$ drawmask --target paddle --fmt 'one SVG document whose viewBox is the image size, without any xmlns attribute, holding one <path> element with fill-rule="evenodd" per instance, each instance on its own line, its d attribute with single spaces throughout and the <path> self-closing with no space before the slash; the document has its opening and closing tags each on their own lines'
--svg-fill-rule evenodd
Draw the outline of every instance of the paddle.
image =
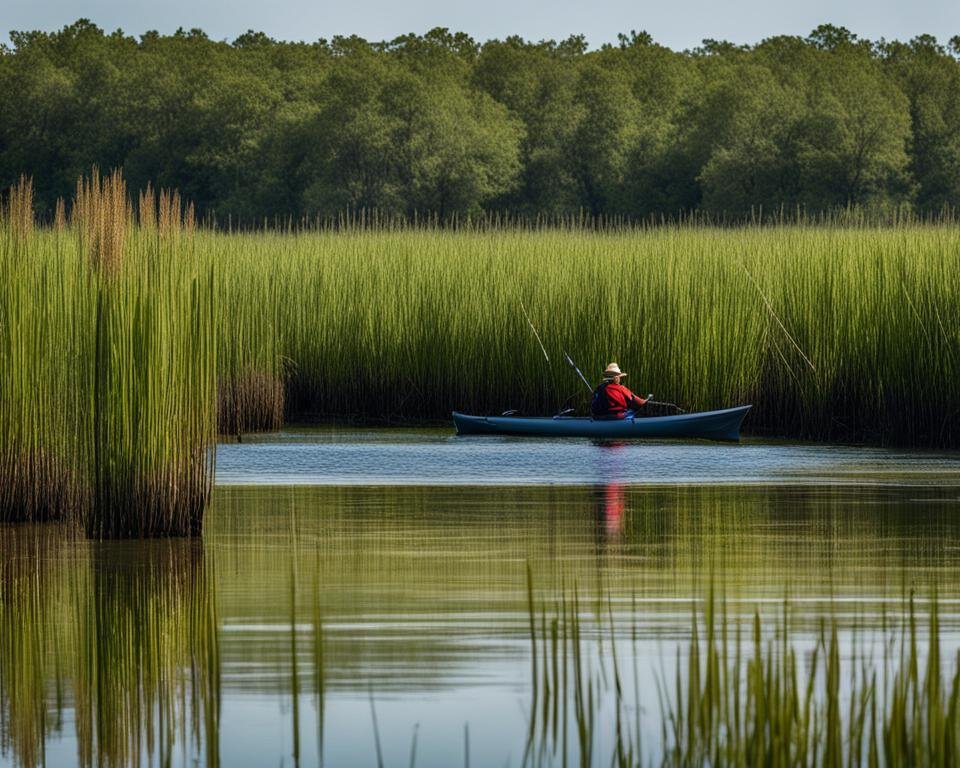
<svg viewBox="0 0 960 768">
<path fill-rule="evenodd" d="M 656 401 L 652 400 L 652 393 L 646 400 L 647 404 L 667 407 L 675 409 L 679 413 L 686 413 L 686 411 L 673 403 L 661 401 Z"/>
<path fill-rule="evenodd" d="M 593 389 L 586 378 L 567 352 L 563 351 L 567 363 L 574 369 L 587 388 L 591 395 L 593 394 Z M 673 403 L 660 401 L 656 401 L 652 400 L 653 394 L 649 393 L 645 401 L 649 404 L 672 408 L 679 413 L 686 413 L 686 411 Z"/>
</svg>

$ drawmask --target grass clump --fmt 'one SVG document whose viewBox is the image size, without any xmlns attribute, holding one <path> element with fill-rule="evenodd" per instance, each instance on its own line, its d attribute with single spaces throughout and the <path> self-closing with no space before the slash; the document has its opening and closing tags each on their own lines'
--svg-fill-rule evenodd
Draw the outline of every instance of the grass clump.
<svg viewBox="0 0 960 768">
<path fill-rule="evenodd" d="M 788 602 L 780 619 L 762 618 L 758 611 L 746 627 L 730 618 L 711 590 L 700 612 L 694 612 L 688 641 L 678 644 L 674 677 L 662 675 L 658 681 L 660 745 L 644 745 L 641 716 L 651 692 L 640 690 L 633 671 L 633 697 L 629 697 L 629 677 L 619 658 L 611 605 L 596 631 L 597 650 L 591 653 L 585 635 L 583 611 L 577 593 L 564 593 L 549 606 L 536 607 L 531 590 L 530 609 L 533 668 L 529 734 L 524 763 L 532 765 L 570 764 L 591 765 L 598 761 L 600 735 L 612 730 L 610 763 L 624 767 L 660 763 L 665 766 L 730 765 L 801 766 L 956 765 L 960 757 L 960 657 L 944 660 L 940 646 L 938 601 L 930 600 L 926 626 L 921 627 L 912 595 L 899 621 L 882 640 L 878 654 L 854 628 L 852 644 L 840 642 L 838 618 L 821 619 L 819 635 L 808 650 L 801 651 L 790 627 Z M 604 643 L 606 622 L 610 642 Z"/>
<path fill-rule="evenodd" d="M 44 521 L 78 515 L 89 499 L 83 458 L 87 449 L 82 396 L 86 389 L 86 368 L 79 350 L 85 324 L 84 274 L 76 269 L 76 242 L 59 234 L 38 233 L 33 227 L 32 194 L 29 181 L 24 179 L 8 193 L 8 201 L 0 221 L 0 370 L 4 371 L 0 379 L 0 521 Z"/>
<path fill-rule="evenodd" d="M 122 179 L 116 174 L 103 179 L 97 174 L 79 183 L 68 226 L 63 218 L 52 231 L 33 231 L 24 224 L 33 215 L 9 210 L 0 226 L 0 363 L 11 375 L 2 377 L 0 435 L 0 520 L 70 519 L 81 523 L 91 538 L 111 538 L 198 534 L 210 489 L 216 426 L 216 385 L 215 286 L 213 266 L 201 262 L 191 248 L 190 221 L 169 198 L 161 198 L 155 226 L 136 227 Z M 9 196 L 22 206 L 27 196 L 22 190 Z"/>
<path fill-rule="evenodd" d="M 666 703 L 665 735 L 670 745 L 665 760 L 671 765 L 712 764 L 759 764 L 785 766 L 830 765 L 955 765 L 960 756 L 960 673 L 944 680 L 939 635 L 939 611 L 936 599 L 931 600 L 926 630 L 919 628 L 912 596 L 903 619 L 878 660 L 855 644 L 849 653 L 842 654 L 836 621 L 823 622 L 819 638 L 807 655 L 800 654 L 790 640 L 786 616 L 775 628 L 773 637 L 765 637 L 758 614 L 753 617 L 751 650 L 744 653 L 738 629 L 732 642 L 725 618 L 716 619 L 712 598 L 706 604 L 702 637 L 694 620 L 685 682 L 677 685 L 674 698 Z M 958 671 L 959 656 L 948 665 Z"/>
</svg>

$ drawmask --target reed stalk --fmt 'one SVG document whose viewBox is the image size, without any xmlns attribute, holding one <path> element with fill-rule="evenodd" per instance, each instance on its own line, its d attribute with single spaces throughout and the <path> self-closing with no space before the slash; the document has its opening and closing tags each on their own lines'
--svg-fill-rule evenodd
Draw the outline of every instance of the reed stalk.
<svg viewBox="0 0 960 768">
<path fill-rule="evenodd" d="M 950 670 L 943 669 L 940 647 L 939 608 L 936 592 L 930 599 L 925 630 L 920 628 L 912 595 L 904 605 L 902 624 L 884 641 L 879 656 L 866 650 L 855 627 L 851 647 L 842 653 L 836 616 L 823 620 L 820 635 L 809 650 L 800 652 L 789 628 L 789 604 L 784 602 L 782 618 L 770 620 L 754 612 L 747 647 L 743 648 L 738 622 L 732 622 L 711 590 L 691 619 L 689 640 L 678 648 L 675 680 L 660 679 L 661 753 L 643 754 L 639 721 L 631 719 L 626 707 L 612 609 L 607 614 L 613 668 L 611 681 L 606 681 L 601 654 L 585 644 L 577 591 L 561 593 L 550 608 L 570 639 L 569 656 L 543 638 L 531 637 L 531 654 L 547 654 L 555 660 L 536 667 L 531 682 L 531 730 L 523 761 L 525 765 L 551 765 L 560 748 L 572 747 L 581 766 L 595 764 L 595 734 L 601 711 L 606 715 L 605 731 L 612 733 L 608 759 L 614 766 L 645 766 L 653 759 L 666 766 L 765 765 L 773 766 L 956 765 L 960 755 L 960 655 L 950 660 Z M 561 744 L 557 744 L 557 729 L 546 716 L 552 707 L 542 700 L 554 697 L 571 700 L 573 744 L 568 746 L 565 726 Z M 556 672 L 558 666 L 568 670 L 574 686 L 569 691 Z M 602 626 L 594 636 L 598 645 L 603 635 Z"/>
<path fill-rule="evenodd" d="M 802 438 L 952 447 L 960 444 L 960 229 L 954 224 L 899 223 L 884 230 L 848 221 L 722 229 L 695 223 L 654 228 L 525 228 L 481 221 L 448 231 L 380 222 L 368 227 L 347 221 L 338 230 L 226 233 L 198 229 L 192 209 L 175 192 L 144 190 L 133 207 L 121 176 L 95 174 L 78 182 L 75 198 L 50 229 L 34 226 L 30 180 L 23 179 L 6 195 L 0 227 L 0 455 L 0 520 L 76 519 L 93 539 L 199 534 L 211 486 L 215 435 L 277 428 L 287 420 L 328 418 L 447 419 L 452 411 L 551 413 L 564 405 L 587 406 L 582 386 L 567 369 L 540 374 L 570 350 L 589 376 L 615 357 L 630 370 L 636 388 L 663 393 L 692 411 L 752 402 L 747 432 Z"/>
</svg>

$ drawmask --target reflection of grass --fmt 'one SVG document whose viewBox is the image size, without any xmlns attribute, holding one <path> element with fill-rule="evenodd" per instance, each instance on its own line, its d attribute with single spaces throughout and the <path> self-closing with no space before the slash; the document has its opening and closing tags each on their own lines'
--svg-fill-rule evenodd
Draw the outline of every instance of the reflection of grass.
<svg viewBox="0 0 960 768">
<path fill-rule="evenodd" d="M 919 628 L 912 596 L 900 624 L 886 637 L 879 655 L 866 648 L 855 629 L 851 650 L 842 655 L 836 618 L 822 618 L 819 636 L 807 654 L 799 653 L 788 622 L 786 604 L 781 620 L 763 620 L 755 613 L 745 641 L 740 622 L 731 622 L 711 589 L 700 614 L 693 614 L 688 644 L 676 654 L 676 677 L 660 679 L 660 725 L 664 766 L 768 765 L 797 766 L 955 765 L 960 758 L 960 656 L 944 665 L 941 655 L 938 599 L 930 601 L 927 632 Z M 612 732 L 611 762 L 618 766 L 646 765 L 650 762 L 641 738 L 641 695 L 634 682 L 635 700 L 628 703 L 614 633 L 613 611 L 608 612 L 609 652 L 604 663 L 602 618 L 598 630 L 599 654 L 592 658 L 581 630 L 583 619 L 577 590 L 561 592 L 552 602 L 536 605 L 531 582 L 529 610 L 531 629 L 532 691 L 525 765 L 590 764 L 598 762 L 598 732 Z M 614 715 L 600 726 L 601 712 Z"/>
<path fill-rule="evenodd" d="M 56 609 L 49 597 L 52 590 L 63 587 L 63 574 L 45 567 L 50 561 L 62 556 L 69 545 L 38 534 L 38 530 L 30 527 L 18 527 L 3 531 L 0 564 L 0 744 L 5 750 L 11 747 L 25 766 L 43 762 L 45 736 L 48 730 L 58 730 L 62 721 L 59 707 L 63 701 L 63 687 L 59 684 L 51 686 L 52 681 L 62 679 L 69 646 L 48 614 Z M 41 590 L 40 582 L 51 582 Z M 47 708 L 52 698 L 53 708 Z"/>
<path fill-rule="evenodd" d="M 59 729 L 65 708 L 73 708 L 79 761 L 83 765 L 131 765 L 144 761 L 168 765 L 177 746 L 193 740 L 206 765 L 217 766 L 220 699 L 217 602 L 215 589 L 199 546 L 193 542 L 164 541 L 134 546 L 94 546 L 88 557 L 77 557 L 78 542 L 58 549 L 57 558 L 7 559 L 12 553 L 7 547 L 0 605 L 0 732 L 10 734 L 10 746 L 18 763 L 30 766 L 42 761 L 44 742 L 51 728 Z M 62 531 L 46 530 L 46 546 L 56 546 Z"/>
<path fill-rule="evenodd" d="M 796 700 L 795 720 L 775 725 L 799 734 L 811 675 L 817 726 L 804 747 L 809 755 L 825 724 L 831 649 L 838 648 L 840 740 L 846 746 L 851 715 L 850 681 L 856 668 L 856 694 L 875 696 L 877 743 L 909 737 L 913 749 L 915 721 L 904 734 L 891 729 L 893 705 L 937 715 L 924 691 L 929 666 L 925 621 L 905 622 L 894 635 L 900 645 L 874 660 L 858 642 L 854 659 L 846 653 L 852 623 L 866 640 L 888 632 L 894 611 L 883 613 L 872 602 L 938 582 L 945 626 L 947 600 L 957 596 L 960 552 L 951 546 L 960 532 L 951 504 L 915 503 L 889 491 L 792 488 L 627 489 L 616 528 L 604 517 L 605 494 L 582 488 L 458 489 L 431 488 L 224 489 L 213 506 L 204 547 L 182 541 L 100 544 L 64 537 L 65 529 L 48 526 L 0 527 L 0 743 L 22 763 L 40 762 L 45 745 L 74 711 L 81 762 L 123 765 L 146 753 L 158 761 L 183 745 L 210 766 L 217 763 L 221 696 L 265 693 L 293 706 L 286 741 L 301 764 L 313 764 L 313 713 L 318 746 L 339 736 L 324 729 L 332 707 L 328 694 L 374 695 L 382 727 L 383 699 L 428 690 L 444 695 L 468 673 L 492 661 L 515 660 L 531 637 L 530 675 L 534 717 L 527 750 L 529 764 L 574 764 L 592 743 L 596 762 L 606 762 L 612 737 L 617 763 L 631 763 L 658 751 L 661 740 L 682 765 L 717 746 L 717 729 L 739 724 L 738 743 L 748 736 L 747 689 L 740 690 L 740 720 L 733 721 L 732 685 L 739 676 L 765 692 L 764 707 Z M 683 639 L 680 676 L 663 675 L 663 710 L 657 711 L 653 690 L 638 691 L 635 650 L 675 636 Z M 712 576 L 724 585 L 724 600 L 710 601 L 690 624 L 685 601 L 702 599 Z M 953 658 L 938 659 L 944 724 L 951 707 Z M 762 597 L 759 646 L 742 606 Z M 779 623 L 768 606 L 788 592 L 790 609 Z M 256 626 L 257 632 L 217 631 L 221 622 Z M 660 738 L 647 738 L 661 716 L 668 729 Z M 873 714 L 868 706 L 862 737 L 869 739 Z M 408 755 L 383 754 L 385 763 L 406 762 Z M 856 595 L 856 608 L 830 598 Z M 915 640 L 916 673 L 911 672 L 911 631 Z M 413 730 L 409 751 L 416 757 L 418 732 Z M 372 729 L 363 751 L 374 753 Z M 875 663 L 876 681 L 861 669 Z"/>
<path fill-rule="evenodd" d="M 492 604 L 517 603 L 516 584 L 524 582 L 524 563 L 529 560 L 541 579 L 558 585 L 575 577 L 586 591 L 596 589 L 601 577 L 612 590 L 645 597 L 700 595 L 710 572 L 723 577 L 730 591 L 776 598 L 782 596 L 785 579 L 797 596 L 822 596 L 852 590 L 864 598 L 902 594 L 904 573 L 919 584 L 939 573 L 946 596 L 958 587 L 949 574 L 960 567 L 960 550 L 950 547 L 960 536 L 954 505 L 938 491 L 828 488 L 687 488 L 626 489 L 616 529 L 605 516 L 606 494 L 587 488 L 224 488 L 219 491 L 209 522 L 210 542 L 244 540 L 245 546 L 225 546 L 219 555 L 225 568 L 236 576 L 230 599 L 234 616 L 252 615 L 271 606 L 285 604 L 287 557 L 298 557 L 304 579 L 319 571 L 326 619 L 357 611 L 353 595 L 372 602 L 363 606 L 384 614 L 401 613 L 428 602 L 437 610 L 455 611 L 475 605 L 479 595 L 490 595 Z M 296 537 L 291 527 L 291 509 L 296 518 Z"/>
</svg>

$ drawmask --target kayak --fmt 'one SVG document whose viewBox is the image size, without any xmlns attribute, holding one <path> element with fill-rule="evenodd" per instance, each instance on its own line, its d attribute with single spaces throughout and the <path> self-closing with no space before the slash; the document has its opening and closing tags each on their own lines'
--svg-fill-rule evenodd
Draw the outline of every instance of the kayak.
<svg viewBox="0 0 960 768">
<path fill-rule="evenodd" d="M 500 435 L 546 437 L 581 437 L 603 439 L 657 438 L 697 438 L 738 442 L 741 423 L 752 406 L 746 405 L 722 410 L 665 416 L 647 417 L 636 416 L 623 419 L 601 420 L 585 417 L 557 416 L 550 417 L 476 416 L 453 412 L 454 421 L 458 435 Z"/>
</svg>

